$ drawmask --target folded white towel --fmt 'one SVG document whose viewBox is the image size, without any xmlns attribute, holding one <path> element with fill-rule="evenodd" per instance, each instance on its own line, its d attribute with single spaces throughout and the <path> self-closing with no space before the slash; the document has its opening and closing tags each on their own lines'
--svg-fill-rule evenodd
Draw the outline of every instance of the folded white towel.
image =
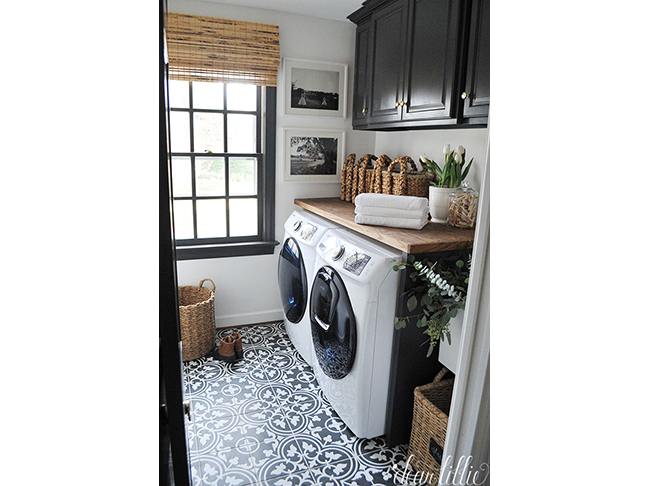
<svg viewBox="0 0 648 486">
<path fill-rule="evenodd" d="M 385 226 L 421 230 L 427 223 L 427 217 L 419 219 L 405 218 L 393 218 L 387 217 L 356 214 L 355 219 L 355 223 L 362 224 L 380 226 Z"/>
<path fill-rule="evenodd" d="M 395 218 L 426 219 L 430 208 L 426 205 L 426 207 L 419 209 L 403 209 L 372 206 L 356 206 L 355 211 L 356 214 L 371 216 L 378 216 Z"/>
<path fill-rule="evenodd" d="M 418 209 L 427 208 L 429 204 L 428 199 L 424 197 L 404 196 L 398 196 L 382 194 L 366 193 L 362 193 L 357 196 L 355 200 L 356 207 L 359 206 L 366 206 L 387 207 L 399 209 Z"/>
</svg>

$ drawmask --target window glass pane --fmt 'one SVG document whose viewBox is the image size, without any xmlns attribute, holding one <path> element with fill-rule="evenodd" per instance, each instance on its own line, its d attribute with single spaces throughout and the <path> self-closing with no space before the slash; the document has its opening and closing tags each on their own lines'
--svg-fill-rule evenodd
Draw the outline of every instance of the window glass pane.
<svg viewBox="0 0 648 486">
<path fill-rule="evenodd" d="M 228 117 L 228 152 L 233 153 L 256 153 L 256 115 L 230 114 Z"/>
<path fill-rule="evenodd" d="M 230 236 L 254 236 L 258 234 L 258 222 L 257 218 L 258 210 L 257 198 L 247 198 L 245 199 L 230 199 Z"/>
<path fill-rule="evenodd" d="M 211 113 L 194 113 L 194 152 L 204 153 L 207 150 L 213 152 L 224 153 L 224 129 L 223 114 Z"/>
<path fill-rule="evenodd" d="M 225 200 L 199 200 L 196 202 L 197 214 L 198 238 L 202 238 L 223 237 L 227 236 L 226 231 L 226 223 Z"/>
<path fill-rule="evenodd" d="M 196 192 L 198 196 L 225 196 L 225 162 L 223 157 L 196 157 Z"/>
<path fill-rule="evenodd" d="M 192 82 L 193 108 L 208 109 L 224 109 L 223 83 L 203 82 L 196 82 Z"/>
<path fill-rule="evenodd" d="M 189 81 L 169 80 L 169 106 L 173 108 L 189 108 Z"/>
<path fill-rule="evenodd" d="M 257 195 L 257 158 L 230 158 L 229 165 L 229 191 L 230 195 Z"/>
<path fill-rule="evenodd" d="M 173 193 L 175 197 L 192 196 L 191 163 L 191 159 L 188 157 L 172 157 L 172 175 Z"/>
<path fill-rule="evenodd" d="M 194 239 L 193 226 L 193 217 L 192 202 L 185 200 L 173 200 L 173 214 L 175 234 L 175 239 Z"/>
<path fill-rule="evenodd" d="M 170 114 L 170 147 L 172 152 L 190 152 L 190 139 L 189 114 L 184 112 L 172 112 Z"/>
<path fill-rule="evenodd" d="M 257 103 L 257 86 L 248 84 L 233 84 L 227 83 L 227 106 L 229 110 L 256 111 Z"/>
</svg>

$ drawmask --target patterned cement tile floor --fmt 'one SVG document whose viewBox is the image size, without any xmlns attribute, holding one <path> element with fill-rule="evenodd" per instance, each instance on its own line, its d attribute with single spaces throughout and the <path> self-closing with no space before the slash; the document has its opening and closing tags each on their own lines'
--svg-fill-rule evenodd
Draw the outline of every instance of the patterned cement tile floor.
<svg viewBox="0 0 648 486">
<path fill-rule="evenodd" d="M 390 485 L 403 484 L 396 471 L 403 471 L 407 461 L 406 446 L 388 447 L 383 438 L 361 439 L 355 437 L 338 416 L 322 393 L 311 368 L 296 351 L 286 333 L 283 321 L 236 329 L 243 335 L 244 359 L 231 364 L 204 358 L 185 363 L 185 397 L 191 401 L 192 420 L 187 423 L 193 481 L 194 486 L 213 485 L 242 486 L 248 485 L 269 486 L 310 485 L 343 486 Z M 217 341 L 235 330 L 227 329 L 218 331 Z"/>
</svg>

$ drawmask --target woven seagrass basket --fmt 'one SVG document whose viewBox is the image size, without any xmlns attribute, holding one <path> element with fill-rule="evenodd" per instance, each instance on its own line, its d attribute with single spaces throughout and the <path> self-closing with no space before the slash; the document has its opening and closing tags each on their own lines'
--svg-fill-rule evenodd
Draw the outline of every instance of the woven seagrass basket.
<svg viewBox="0 0 648 486">
<path fill-rule="evenodd" d="M 215 283 L 210 279 L 202 279 L 198 286 L 180 286 L 178 289 L 180 321 L 182 345 L 182 353 L 184 362 L 196 359 L 206 355 L 214 347 L 216 338 L 214 299 Z M 211 290 L 202 286 L 207 280 L 212 286 Z"/>
<path fill-rule="evenodd" d="M 449 370 L 444 367 L 436 376 L 432 383 L 414 388 L 414 412 L 408 454 L 413 457 L 411 463 L 415 470 L 421 473 L 428 480 L 428 484 L 437 485 L 439 480 L 443 451 L 446 435 L 453 388 L 454 378 L 441 380 Z"/>
<path fill-rule="evenodd" d="M 386 194 L 425 197 L 429 197 L 429 185 L 434 176 L 424 165 L 421 171 L 419 171 L 414 161 L 408 156 L 403 156 L 395 159 L 389 164 L 386 170 L 382 170 L 381 193 Z M 394 168 L 397 163 L 400 167 L 400 171 L 395 171 Z"/>
</svg>

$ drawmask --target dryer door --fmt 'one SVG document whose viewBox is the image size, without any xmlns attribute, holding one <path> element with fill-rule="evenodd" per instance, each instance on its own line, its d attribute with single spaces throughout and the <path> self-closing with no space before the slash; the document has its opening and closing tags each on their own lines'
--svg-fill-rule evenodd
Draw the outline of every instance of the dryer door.
<svg viewBox="0 0 648 486">
<path fill-rule="evenodd" d="M 344 377 L 351 371 L 355 358 L 357 343 L 356 321 L 348 294 L 341 277 L 333 268 L 326 266 L 319 269 L 314 279 L 311 294 L 310 316 L 314 350 L 319 364 L 324 373 L 331 378 L 340 379 Z"/>
<path fill-rule="evenodd" d="M 293 238 L 287 238 L 280 253 L 278 268 L 278 280 L 280 292 L 284 313 L 289 321 L 293 323 L 299 323 L 302 319 L 306 311 L 308 294 L 307 277 L 304 261 L 299 245 Z"/>
</svg>

